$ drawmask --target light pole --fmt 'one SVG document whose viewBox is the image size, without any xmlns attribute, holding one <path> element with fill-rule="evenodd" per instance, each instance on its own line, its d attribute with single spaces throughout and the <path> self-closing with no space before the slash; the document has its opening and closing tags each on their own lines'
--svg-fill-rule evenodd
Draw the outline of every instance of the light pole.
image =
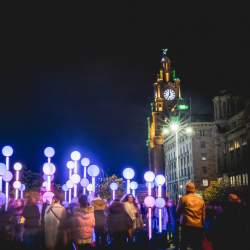
<svg viewBox="0 0 250 250">
<path fill-rule="evenodd" d="M 21 187 L 22 184 L 19 179 L 20 179 L 20 172 L 22 168 L 22 164 L 18 162 L 14 164 L 14 170 L 16 171 L 15 178 L 15 183 L 14 181 L 13 186 L 15 190 L 15 199 L 18 199 L 19 195 L 19 191 Z"/>
<path fill-rule="evenodd" d="M 129 194 L 130 194 L 130 180 L 134 178 L 135 174 L 134 170 L 131 168 L 125 168 L 123 171 L 123 176 L 126 180 L 127 185 L 126 186 L 126 193 Z"/>
<path fill-rule="evenodd" d="M 2 192 L 2 186 L 3 176 L 5 175 L 6 171 L 7 171 L 6 166 L 4 163 L 0 163 L 0 192 Z"/>
<path fill-rule="evenodd" d="M 9 171 L 10 165 L 10 158 L 13 154 L 13 148 L 10 146 L 4 146 L 2 149 L 2 153 L 6 158 L 6 170 Z M 5 186 L 5 193 L 6 197 L 5 210 L 7 211 L 9 200 L 9 181 L 6 181 Z"/>
<path fill-rule="evenodd" d="M 72 172 L 75 166 L 74 162 L 72 161 L 68 161 L 66 165 L 69 170 L 69 181 L 71 177 L 72 176 Z M 72 194 L 72 186 L 71 188 L 67 185 L 69 189 L 69 195 L 68 193 L 69 197 L 69 203 L 71 202 Z M 71 187 L 71 184 L 70 185 Z"/>
<path fill-rule="evenodd" d="M 49 192 L 51 191 L 51 176 L 55 173 L 56 169 L 55 165 L 53 163 L 49 162 L 48 162 L 44 164 L 43 167 L 43 171 L 46 176 L 47 174 L 47 180 L 46 191 Z"/>
<path fill-rule="evenodd" d="M 13 178 L 13 174 L 9 171 L 7 170 L 5 173 L 4 177 L 3 175 L 3 180 L 8 184 L 7 187 L 8 187 L 5 191 L 6 202 L 5 203 L 5 210 L 6 212 L 8 208 L 9 198 L 9 183 Z"/>
<path fill-rule="evenodd" d="M 77 185 L 80 181 L 80 176 L 78 174 L 78 161 L 80 160 L 81 156 L 80 152 L 76 151 L 73 151 L 71 154 L 71 158 L 74 162 L 74 167 L 73 171 L 74 175 L 73 180 L 72 180 L 74 184 L 74 198 L 77 197 Z"/>
<path fill-rule="evenodd" d="M 135 195 L 136 197 L 135 192 L 138 187 L 138 183 L 136 181 L 132 181 L 130 184 L 130 187 L 132 191 L 132 194 L 135 198 Z"/>
<path fill-rule="evenodd" d="M 118 188 L 118 184 L 114 182 L 113 181 L 110 185 L 110 189 L 112 190 L 112 200 L 115 200 L 115 193 Z"/>
<path fill-rule="evenodd" d="M 96 165 L 91 165 L 89 166 L 87 172 L 88 170 L 88 175 L 91 176 L 92 180 L 92 184 L 91 182 L 92 186 L 93 190 L 92 190 L 94 194 L 95 192 L 95 178 L 99 175 L 100 171 L 99 167 Z"/>
<path fill-rule="evenodd" d="M 89 166 L 90 162 L 91 161 L 87 158 L 82 158 L 81 163 L 81 164 L 84 168 L 83 177 L 85 180 L 87 177 L 87 167 Z M 86 194 L 86 189 L 87 185 L 85 186 L 83 186 L 83 194 Z"/>
</svg>

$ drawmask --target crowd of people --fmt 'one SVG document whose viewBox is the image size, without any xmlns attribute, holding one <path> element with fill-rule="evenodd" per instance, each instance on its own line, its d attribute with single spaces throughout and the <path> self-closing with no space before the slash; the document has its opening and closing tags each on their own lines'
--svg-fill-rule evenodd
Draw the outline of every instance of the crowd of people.
<svg viewBox="0 0 250 250">
<path fill-rule="evenodd" d="M 51 250 L 62 249 L 104 249 L 108 248 L 115 249 L 120 249 L 124 248 L 131 249 L 135 246 L 144 245 L 146 250 L 147 241 L 147 222 L 148 215 L 146 207 L 142 204 L 131 194 L 125 195 L 122 199 L 118 199 L 108 202 L 97 194 L 92 197 L 81 194 L 69 204 L 61 203 L 60 195 L 55 194 L 51 203 L 42 201 L 33 195 L 27 195 L 24 200 L 19 199 L 10 201 L 9 208 L 6 212 L 4 203 L 0 204 L 0 244 L 6 247 L 0 249 L 46 249 Z M 246 207 L 236 194 L 228 194 L 228 201 L 224 204 L 212 204 L 206 206 L 201 196 L 196 194 L 194 184 L 190 182 L 186 186 L 186 194 L 182 196 L 177 204 L 172 200 L 166 198 L 166 205 L 162 210 L 162 233 L 158 234 L 159 224 L 158 209 L 154 207 L 152 216 L 153 236 L 151 243 L 151 249 L 166 249 L 172 245 L 176 249 L 186 249 L 190 246 L 193 250 L 210 249 L 220 250 L 225 249 L 248 249 L 246 245 L 246 236 L 249 230 L 246 220 Z"/>
</svg>

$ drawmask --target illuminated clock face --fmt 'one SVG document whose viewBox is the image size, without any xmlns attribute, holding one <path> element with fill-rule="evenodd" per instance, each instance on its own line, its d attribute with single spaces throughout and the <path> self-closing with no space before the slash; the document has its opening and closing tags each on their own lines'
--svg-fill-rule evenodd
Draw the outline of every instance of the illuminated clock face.
<svg viewBox="0 0 250 250">
<path fill-rule="evenodd" d="M 166 100 L 171 101 L 175 99 L 176 95 L 175 91 L 174 90 L 169 88 L 170 89 L 166 89 L 163 94 L 163 95 Z"/>
</svg>

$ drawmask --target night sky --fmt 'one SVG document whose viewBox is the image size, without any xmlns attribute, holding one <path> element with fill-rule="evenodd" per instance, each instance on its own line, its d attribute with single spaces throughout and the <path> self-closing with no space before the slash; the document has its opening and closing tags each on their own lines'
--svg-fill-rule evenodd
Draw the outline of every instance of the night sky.
<svg viewBox="0 0 250 250">
<path fill-rule="evenodd" d="M 177 76 L 181 78 L 183 96 L 192 97 L 192 106 L 195 113 L 208 113 L 211 109 L 211 98 L 222 89 L 231 89 L 249 97 L 245 89 L 249 82 L 249 40 L 250 24 L 247 9 L 243 6 L 217 5 L 183 5 L 175 6 L 154 1 L 154 5 L 147 5 L 144 1 L 139 4 L 109 3 L 105 1 L 101 4 L 77 6 L 47 5 L 27 6 L 21 5 L 1 8 L 0 87 L 0 147 L 9 144 L 15 148 L 14 160 L 19 160 L 35 171 L 39 171 L 44 161 L 43 150 L 46 145 L 54 146 L 56 150 L 55 163 L 62 170 L 73 149 L 79 149 L 85 156 L 89 156 L 93 163 L 99 164 L 107 174 L 115 173 L 120 175 L 124 166 L 133 166 L 137 171 L 137 177 L 141 178 L 142 172 L 148 168 L 146 147 L 147 131 L 146 118 L 150 111 L 149 104 L 153 97 L 153 83 L 160 64 L 162 48 L 168 48 L 168 55 L 172 60 Z"/>
</svg>

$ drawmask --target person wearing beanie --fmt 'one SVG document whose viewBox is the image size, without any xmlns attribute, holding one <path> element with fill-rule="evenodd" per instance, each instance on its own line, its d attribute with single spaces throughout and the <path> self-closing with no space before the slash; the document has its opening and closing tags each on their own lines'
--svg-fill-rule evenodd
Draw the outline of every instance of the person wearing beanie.
<svg viewBox="0 0 250 250">
<path fill-rule="evenodd" d="M 186 185 L 186 194 L 180 198 L 177 208 L 177 213 L 180 217 L 181 233 L 181 245 L 180 249 L 183 250 L 190 246 L 194 250 L 198 250 L 202 249 L 203 230 L 205 219 L 205 205 L 204 201 L 201 196 L 199 196 L 196 192 L 195 184 L 192 182 L 188 182 Z"/>
</svg>

